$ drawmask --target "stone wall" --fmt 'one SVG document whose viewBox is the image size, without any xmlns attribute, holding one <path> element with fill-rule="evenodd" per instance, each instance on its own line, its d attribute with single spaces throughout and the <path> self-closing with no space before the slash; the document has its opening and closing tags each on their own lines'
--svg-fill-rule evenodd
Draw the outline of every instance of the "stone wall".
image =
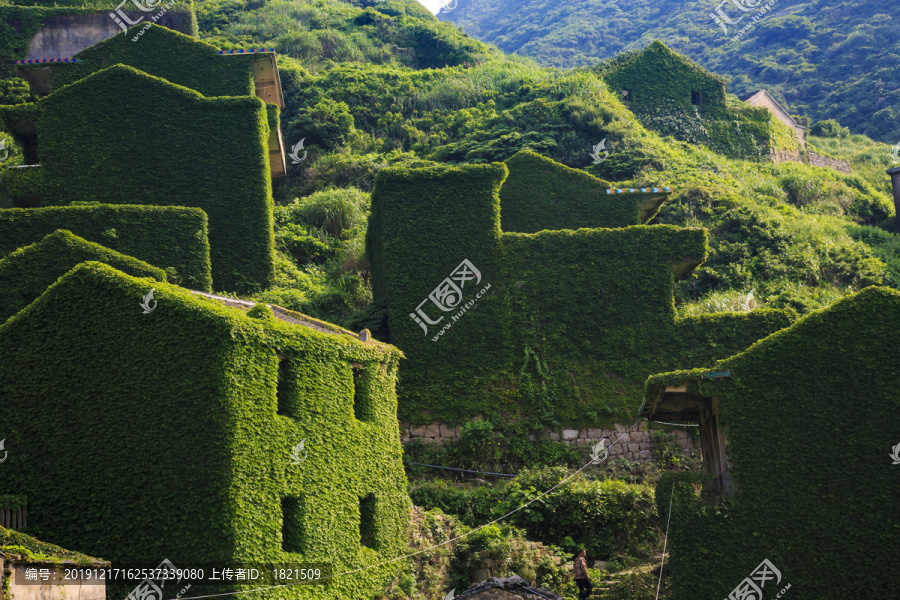
<svg viewBox="0 0 900 600">
<path fill-rule="evenodd" d="M 834 159 L 809 151 L 809 164 L 815 166 L 826 167 L 848 174 L 852 174 L 852 172 L 849 164 L 846 160 L 838 159 Z"/>
<path fill-rule="evenodd" d="M 772 150 L 770 153 L 770 157 L 772 161 L 777 163 L 788 162 L 802 162 L 802 157 L 800 151 Z"/>
<path fill-rule="evenodd" d="M 471 553 L 465 556 L 466 561 L 470 564 L 474 562 L 479 568 L 470 573 L 470 582 L 475 583 L 484 581 L 492 577 L 497 577 L 500 572 L 504 571 L 503 561 L 490 550 L 485 550 L 477 553 L 477 555 Z M 563 560 L 558 556 L 553 555 L 548 547 L 539 542 L 517 542 L 513 543 L 513 554 L 527 563 L 536 564 L 545 556 L 550 555 L 554 564 L 560 566 Z"/>
<path fill-rule="evenodd" d="M 847 174 L 853 174 L 849 164 L 846 160 L 830 158 L 819 154 L 812 151 L 808 151 L 808 165 L 830 168 L 837 171 Z M 770 159 L 774 162 L 778 163 L 785 162 L 804 162 L 799 152 L 792 152 L 781 150 L 770 151 Z"/>
<path fill-rule="evenodd" d="M 590 450 L 601 440 L 607 440 L 604 445 L 608 450 L 610 460 L 622 456 L 636 462 L 653 460 L 651 434 L 647 421 L 643 421 L 626 434 L 627 425 L 615 424 L 612 429 L 599 428 L 575 429 L 564 429 L 558 432 L 548 432 L 549 439 L 575 445 Z M 418 441 L 425 444 L 442 443 L 454 440 L 459 437 L 459 427 L 451 427 L 441 423 L 433 423 L 428 425 L 414 426 L 400 422 L 402 442 Z M 693 444 L 687 430 L 674 430 L 675 442 L 683 454 L 690 456 L 700 449 Z M 535 434 L 529 434 L 529 439 L 534 442 Z"/>
<path fill-rule="evenodd" d="M 70 58 L 84 49 L 110 38 L 123 31 L 111 17 L 108 10 L 94 14 L 72 15 L 58 15 L 47 18 L 29 42 L 27 54 L 25 58 L 29 60 L 57 58 Z M 172 10 L 165 13 L 156 20 L 157 24 L 192 36 L 190 14 Z M 126 9 L 125 13 L 132 22 L 149 21 L 148 13 Z"/>
</svg>

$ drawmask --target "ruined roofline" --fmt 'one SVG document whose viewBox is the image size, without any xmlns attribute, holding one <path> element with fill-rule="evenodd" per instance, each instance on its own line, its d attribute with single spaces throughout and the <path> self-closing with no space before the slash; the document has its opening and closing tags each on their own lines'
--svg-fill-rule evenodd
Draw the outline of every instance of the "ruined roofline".
<svg viewBox="0 0 900 600">
<path fill-rule="evenodd" d="M 279 320 L 290 324 L 303 326 L 319 332 L 334 335 L 344 335 L 360 341 L 378 342 L 367 335 L 367 329 L 359 333 L 355 333 L 333 324 L 318 320 L 298 312 L 283 308 L 277 305 L 265 303 L 268 308 L 272 310 L 273 315 Z M 192 293 L 218 302 L 229 308 L 234 308 L 245 312 L 253 308 L 258 303 L 209 293 L 196 290 L 188 290 Z"/>
<path fill-rule="evenodd" d="M 744 103 L 748 103 L 752 100 L 760 96 L 765 96 L 777 107 L 781 110 L 784 115 L 788 118 L 795 127 L 805 130 L 808 130 L 808 128 L 796 122 L 796 121 L 786 109 L 766 90 L 763 89 L 739 99 Z"/>
</svg>

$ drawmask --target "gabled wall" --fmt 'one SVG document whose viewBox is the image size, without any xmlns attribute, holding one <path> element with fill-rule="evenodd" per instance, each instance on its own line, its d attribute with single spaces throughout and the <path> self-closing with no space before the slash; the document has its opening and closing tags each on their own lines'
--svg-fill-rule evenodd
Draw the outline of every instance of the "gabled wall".
<svg viewBox="0 0 900 600">
<path fill-rule="evenodd" d="M 621 95 L 622 89 L 628 89 L 630 93 L 625 99 L 627 103 L 640 106 L 658 105 L 663 101 L 670 101 L 686 111 L 692 107 L 692 92 L 702 92 L 702 105 L 696 105 L 703 117 L 714 119 L 724 118 L 726 112 L 725 97 L 725 84 L 723 79 L 707 71 L 689 59 L 671 50 L 659 41 L 655 41 L 641 51 L 620 54 L 604 67 L 601 75 L 614 92 Z"/>
<path fill-rule="evenodd" d="M 169 282 L 193 289 L 210 291 L 212 282 L 210 272 L 209 248 L 206 213 L 197 208 L 167 206 L 89 205 L 24 209 L 0 209 L 0 259 L 17 249 L 39 241 L 59 229 L 67 229 L 77 236 L 166 270 Z"/>
<path fill-rule="evenodd" d="M 255 96 L 253 77 L 250 64 L 255 57 L 251 55 L 230 56 L 220 55 L 217 48 L 187 35 L 151 23 L 135 43 L 131 40 L 145 27 L 141 24 L 130 29 L 127 34 L 118 35 L 79 52 L 75 57 L 84 63 L 64 64 L 54 67 L 53 78 L 54 90 L 67 85 L 113 65 L 123 64 L 178 85 L 192 89 L 206 97 L 225 96 Z"/>
<path fill-rule="evenodd" d="M 39 242 L 20 249 L 0 261 L 0 323 L 32 302 L 60 277 L 80 263 L 87 261 L 99 261 L 137 277 L 149 277 L 159 281 L 166 281 L 166 272 L 144 262 L 80 238 L 65 230 L 57 230 Z"/>
<path fill-rule="evenodd" d="M 247 291 L 268 287 L 274 279 L 273 205 L 268 153 L 269 119 L 263 101 L 251 96 L 207 98 L 196 92 L 126 66 L 117 65 L 97 72 L 58 91 L 39 102 L 39 157 L 43 174 L 43 204 L 66 204 L 76 200 L 106 203 L 191 206 L 203 209 L 209 217 L 210 253 L 214 288 L 218 290 Z"/>
</svg>

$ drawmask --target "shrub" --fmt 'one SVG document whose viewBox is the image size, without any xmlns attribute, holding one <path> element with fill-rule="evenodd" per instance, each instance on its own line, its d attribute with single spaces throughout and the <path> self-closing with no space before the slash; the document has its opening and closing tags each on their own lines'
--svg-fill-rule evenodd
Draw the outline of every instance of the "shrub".
<svg viewBox="0 0 900 600">
<path fill-rule="evenodd" d="M 342 238 L 351 230 L 366 224 L 370 200 L 369 194 L 355 188 L 344 189 L 330 189 L 316 192 L 289 205 L 278 208 L 278 223 L 306 224 L 320 229 L 326 234 L 335 238 Z"/>
<path fill-rule="evenodd" d="M 828 119 L 826 120 L 816 122 L 810 129 L 810 135 L 831 138 L 844 138 L 849 137 L 850 131 L 848 127 L 843 127 L 834 119 Z"/>
</svg>

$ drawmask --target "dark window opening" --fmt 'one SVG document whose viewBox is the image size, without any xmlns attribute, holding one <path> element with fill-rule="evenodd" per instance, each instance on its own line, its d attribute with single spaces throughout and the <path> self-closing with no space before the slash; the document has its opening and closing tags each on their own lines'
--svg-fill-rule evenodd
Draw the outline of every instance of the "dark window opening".
<svg viewBox="0 0 900 600">
<path fill-rule="evenodd" d="M 284 355 L 280 353 L 278 355 L 278 377 L 276 394 L 277 402 L 277 414 L 282 415 L 289 415 L 288 399 L 291 391 L 288 361 Z"/>
<path fill-rule="evenodd" d="M 700 432 L 703 467 L 705 472 L 711 474 L 714 478 L 704 483 L 701 497 L 706 501 L 714 501 L 720 497 L 733 495 L 736 489 L 736 483 L 730 474 L 726 451 L 726 441 L 724 433 L 719 424 L 718 399 L 712 399 L 710 403 L 700 409 Z"/>
<path fill-rule="evenodd" d="M 702 106 L 704 102 L 703 91 L 692 91 L 691 96 L 691 102 L 693 105 Z"/>
<path fill-rule="evenodd" d="M 287 497 L 282 499 L 281 505 L 282 511 L 282 550 L 286 552 L 297 553 L 304 553 L 305 547 L 306 534 L 304 524 L 304 508 L 302 499 L 299 497 Z"/>
<path fill-rule="evenodd" d="M 376 512 L 376 500 L 375 495 L 371 493 L 360 499 L 360 535 L 361 545 L 368 548 L 377 549 Z"/>
<path fill-rule="evenodd" d="M 351 363 L 351 367 L 353 372 L 353 398 L 354 414 L 356 419 L 362 421 L 371 421 L 373 417 L 369 391 L 368 390 L 367 381 L 368 376 L 363 365 L 356 363 Z"/>
</svg>

